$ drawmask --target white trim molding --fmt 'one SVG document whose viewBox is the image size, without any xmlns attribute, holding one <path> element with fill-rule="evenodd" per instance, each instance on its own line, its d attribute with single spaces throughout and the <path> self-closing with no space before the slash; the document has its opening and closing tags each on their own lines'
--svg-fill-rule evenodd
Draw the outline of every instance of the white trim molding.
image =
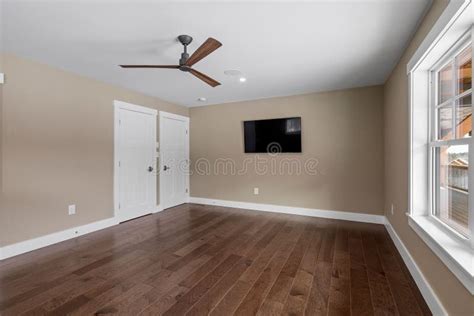
<svg viewBox="0 0 474 316">
<path fill-rule="evenodd" d="M 164 117 L 181 121 L 189 122 L 190 120 L 190 118 L 185 116 L 183 116 L 176 114 L 168 112 L 163 111 L 159 111 L 159 115 L 160 117 Z"/>
<path fill-rule="evenodd" d="M 113 101 L 114 109 L 114 167 L 113 182 L 114 186 L 113 190 L 114 194 L 114 216 L 118 217 L 120 213 L 119 181 L 120 167 L 119 163 L 120 161 L 119 143 L 120 139 L 119 127 L 120 123 L 119 110 L 123 109 L 136 112 L 148 114 L 154 117 L 153 131 L 152 131 L 154 138 L 154 144 L 156 144 L 157 134 L 156 136 L 158 110 L 138 105 L 116 100 Z M 157 198 L 157 181 L 156 180 L 152 182 L 152 186 L 151 190 L 153 195 L 152 198 L 155 202 L 155 205 L 150 206 L 150 213 L 155 213 L 159 206 L 160 205 L 156 205 Z M 157 166 L 156 159 L 154 159 L 153 169 L 157 170 Z M 154 152 L 156 156 L 156 147 Z M 123 218 L 124 220 L 128 220 L 128 218 Z"/>
<path fill-rule="evenodd" d="M 413 216 L 409 215 L 409 225 L 420 237 L 469 291 L 474 296 L 474 256 L 468 242 L 460 242 L 457 236 L 448 233 L 433 219 L 428 216 Z"/>
<path fill-rule="evenodd" d="M 450 30 L 452 25 L 465 10 L 464 9 L 470 4 L 472 0 L 451 0 L 432 28 L 426 36 L 413 55 L 407 64 L 407 72 L 408 74 L 420 66 L 420 64 L 437 44 L 439 44 L 440 39 Z"/>
<path fill-rule="evenodd" d="M 474 16 L 473 12 L 474 8 L 472 0 L 451 0 L 420 46 L 407 64 L 409 100 L 409 140 L 409 168 L 408 172 L 409 204 L 407 222 L 413 230 L 439 258 L 460 282 L 473 294 L 474 240 L 472 235 L 470 240 L 459 238 L 458 234 L 449 230 L 446 225 L 438 225 L 433 216 L 434 202 L 433 193 L 435 168 L 433 162 L 433 143 L 436 139 L 432 134 L 435 126 L 433 116 L 433 103 L 436 89 L 433 85 L 433 73 L 437 70 L 437 66 L 452 54 L 469 36 L 472 40 Z M 473 201 L 474 197 L 470 194 L 469 201 L 469 212 L 472 213 Z M 469 182 L 471 187 L 473 179 L 470 168 Z M 470 149 L 469 154 L 472 159 L 473 153 Z M 470 228 L 474 223 L 470 223 Z"/>
<path fill-rule="evenodd" d="M 190 197 L 189 203 L 219 206 L 252 210 L 270 212 L 307 216 L 332 219 L 379 224 L 385 224 L 385 216 L 361 213 L 327 210 L 316 209 L 297 207 L 286 206 L 267 204 L 243 202 L 225 200 L 213 199 L 194 197 Z"/>
<path fill-rule="evenodd" d="M 125 102 L 116 100 L 114 100 L 114 107 L 117 109 L 124 109 L 137 112 L 149 114 L 155 116 L 159 115 L 158 114 L 158 110 L 138 105 Z"/>
<path fill-rule="evenodd" d="M 101 220 L 91 223 L 71 228 L 28 240 L 5 246 L 0 249 L 0 260 L 2 260 L 35 250 L 51 245 L 87 234 L 113 226 L 119 224 L 119 221 L 115 218 L 110 218 Z"/>
<path fill-rule="evenodd" d="M 380 224 L 385 223 L 385 217 L 381 215 L 364 214 L 348 212 L 332 211 L 295 207 L 282 206 L 266 204 L 260 204 L 210 199 L 190 197 L 189 203 L 213 205 L 261 211 L 273 212 L 324 218 Z M 17 243 L 0 248 L 0 260 L 2 260 L 58 243 L 67 240 L 110 227 L 119 224 L 120 220 L 115 217 L 110 218 L 79 226 Z M 161 204 L 151 213 L 157 213 L 163 211 Z"/>
<path fill-rule="evenodd" d="M 176 114 L 163 111 L 159 111 L 159 159 L 158 157 L 159 164 L 157 168 L 158 172 L 159 182 L 159 198 L 160 206 L 161 210 L 170 207 L 164 203 L 164 194 L 162 182 L 163 184 L 164 182 L 162 169 L 163 163 L 162 147 L 164 136 L 163 122 L 165 118 L 181 121 L 186 124 L 186 135 L 185 154 L 187 162 L 187 168 L 189 168 L 190 156 L 190 118 Z M 189 201 L 190 191 L 190 174 L 188 169 L 185 186 L 186 186 L 187 192 L 185 195 L 185 200 L 182 202 L 186 203 Z"/>
<path fill-rule="evenodd" d="M 157 213 L 163 211 L 163 208 L 160 203 L 159 205 L 157 205 L 155 209 L 152 213 Z"/>
<path fill-rule="evenodd" d="M 388 220 L 386 220 L 385 226 L 389 234 L 402 258 L 409 271 L 416 283 L 422 295 L 430 309 L 433 315 L 448 315 L 448 314 L 441 302 L 436 295 L 413 258 L 404 244 Z"/>
</svg>

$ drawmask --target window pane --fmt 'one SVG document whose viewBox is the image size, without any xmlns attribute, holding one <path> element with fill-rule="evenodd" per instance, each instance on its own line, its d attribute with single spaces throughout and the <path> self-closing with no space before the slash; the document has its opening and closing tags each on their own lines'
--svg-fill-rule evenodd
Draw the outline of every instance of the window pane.
<svg viewBox="0 0 474 316">
<path fill-rule="evenodd" d="M 472 95 L 470 94 L 461 98 L 457 101 L 456 114 L 456 128 L 457 138 L 464 138 L 472 136 Z"/>
<path fill-rule="evenodd" d="M 450 103 L 449 105 L 440 107 L 437 111 L 438 111 L 437 115 L 438 123 L 438 139 L 442 140 L 446 140 L 454 138 L 453 137 L 453 131 L 452 133 L 453 125 L 453 119 L 452 121 L 453 111 L 452 106 Z"/>
<path fill-rule="evenodd" d="M 436 197 L 435 216 L 464 235 L 468 235 L 468 221 L 469 217 L 468 208 L 468 197 L 469 193 L 468 182 L 468 145 L 456 145 L 454 146 L 444 146 L 436 148 L 436 157 L 435 161 L 436 171 Z"/>
<path fill-rule="evenodd" d="M 438 74 L 438 104 L 440 104 L 446 101 L 453 96 L 453 75 L 452 64 L 450 63 L 440 70 Z"/>
<path fill-rule="evenodd" d="M 457 58 L 458 72 L 458 95 L 472 88 L 472 51 L 470 46 L 460 53 Z"/>
</svg>

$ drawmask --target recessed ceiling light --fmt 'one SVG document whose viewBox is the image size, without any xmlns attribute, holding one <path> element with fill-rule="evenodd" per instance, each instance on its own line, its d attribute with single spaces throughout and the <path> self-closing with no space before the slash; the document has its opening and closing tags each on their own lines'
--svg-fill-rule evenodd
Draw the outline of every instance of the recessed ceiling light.
<svg viewBox="0 0 474 316">
<path fill-rule="evenodd" d="M 243 83 L 244 81 L 245 83 L 247 79 L 245 77 L 241 77 L 240 76 L 239 81 Z"/>
<path fill-rule="evenodd" d="M 225 74 L 229 76 L 240 76 L 242 73 L 238 70 L 225 70 L 224 73 Z"/>
<path fill-rule="evenodd" d="M 197 99 L 199 102 L 205 102 L 208 100 L 204 97 L 201 97 Z"/>
</svg>

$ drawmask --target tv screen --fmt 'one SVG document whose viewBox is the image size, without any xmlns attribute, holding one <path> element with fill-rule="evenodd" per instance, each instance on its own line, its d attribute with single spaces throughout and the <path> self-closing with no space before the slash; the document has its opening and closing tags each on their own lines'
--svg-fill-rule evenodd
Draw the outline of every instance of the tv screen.
<svg viewBox="0 0 474 316">
<path fill-rule="evenodd" d="M 287 153 L 301 153 L 301 117 L 293 117 L 291 118 L 287 118 L 271 119 L 251 121 L 244 121 L 244 139 L 245 153 L 276 153 L 280 152 Z"/>
</svg>

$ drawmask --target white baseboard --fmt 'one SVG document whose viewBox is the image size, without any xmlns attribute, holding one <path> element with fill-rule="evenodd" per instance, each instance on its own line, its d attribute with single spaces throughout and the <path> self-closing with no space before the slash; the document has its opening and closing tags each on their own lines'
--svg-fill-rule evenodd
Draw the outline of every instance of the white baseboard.
<svg viewBox="0 0 474 316">
<path fill-rule="evenodd" d="M 102 220 L 84 225 L 75 227 L 43 236 L 28 240 L 5 246 L 0 248 L 0 260 L 6 259 L 18 255 L 34 250 L 38 249 L 57 243 L 80 236 L 106 228 L 113 226 L 119 223 L 118 219 L 112 218 Z"/>
<path fill-rule="evenodd" d="M 422 295 L 430 309 L 433 314 L 438 316 L 444 315 L 448 315 L 444 307 L 427 281 L 411 255 L 406 247 L 401 240 L 388 220 L 387 219 L 385 225 L 387 230 L 397 249 L 401 255 L 405 263 L 416 283 Z"/>
<path fill-rule="evenodd" d="M 117 218 L 110 218 L 108 219 L 102 220 L 84 225 L 75 227 L 43 236 L 20 242 L 2 247 L 0 247 L 0 261 L 9 258 L 28 252 L 80 236 L 103 229 L 119 224 L 120 220 Z M 159 204 L 151 213 L 157 213 L 163 211 L 161 204 Z"/>
<path fill-rule="evenodd" d="M 381 224 L 385 224 L 385 216 L 381 215 L 377 215 L 360 213 L 326 210 L 305 208 L 256 203 L 242 202 L 223 200 L 211 199 L 194 197 L 190 197 L 189 202 L 197 204 L 212 205 L 253 210 L 271 212 L 290 214 L 315 217 L 334 219 L 353 221 L 360 222 Z"/>
<path fill-rule="evenodd" d="M 204 198 L 190 197 L 190 203 L 228 207 L 271 212 L 317 217 L 352 221 L 381 224 L 385 224 L 387 230 L 403 259 L 429 307 L 433 315 L 448 315 L 442 304 L 420 270 L 416 263 L 399 237 L 391 225 L 385 217 L 381 215 L 364 214 L 347 212 L 313 209 L 265 204 L 231 201 L 211 199 Z"/>
<path fill-rule="evenodd" d="M 157 213 L 163 211 L 163 206 L 162 208 L 161 204 L 157 205 L 156 208 L 151 212 L 153 213 Z"/>
<path fill-rule="evenodd" d="M 442 304 L 427 281 L 411 255 L 385 216 L 379 215 L 365 214 L 294 207 L 253 203 L 190 197 L 189 203 L 220 206 L 253 210 L 271 212 L 335 219 L 380 224 L 384 224 L 388 232 L 404 261 L 429 307 L 434 315 L 448 315 Z M 6 246 L 0 248 L 0 260 L 5 259 L 70 239 L 103 229 L 119 224 L 118 219 L 114 218 L 107 219 L 76 227 Z M 154 213 L 162 211 L 162 206 L 158 204 Z"/>
</svg>

